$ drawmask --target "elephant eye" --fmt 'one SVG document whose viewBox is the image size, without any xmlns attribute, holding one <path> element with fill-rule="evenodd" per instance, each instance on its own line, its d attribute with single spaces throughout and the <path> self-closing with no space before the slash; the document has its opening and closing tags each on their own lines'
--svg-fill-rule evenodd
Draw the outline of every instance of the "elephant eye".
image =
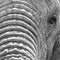
<svg viewBox="0 0 60 60">
<path fill-rule="evenodd" d="M 57 20 L 56 16 L 52 15 L 54 16 L 51 16 L 48 20 L 48 24 L 55 25 L 56 25 Z"/>
<path fill-rule="evenodd" d="M 52 13 L 52 14 L 48 16 L 47 21 L 47 32 L 51 32 L 54 31 L 55 27 L 56 29 L 57 23 L 57 14 L 54 13 L 56 12 Z"/>
</svg>

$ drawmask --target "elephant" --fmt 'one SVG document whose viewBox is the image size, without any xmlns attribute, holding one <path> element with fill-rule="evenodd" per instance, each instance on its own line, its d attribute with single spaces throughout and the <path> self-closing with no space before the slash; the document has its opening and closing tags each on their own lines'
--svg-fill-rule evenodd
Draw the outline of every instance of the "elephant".
<svg viewBox="0 0 60 60">
<path fill-rule="evenodd" d="M 60 5 L 59 0 L 0 0 L 0 60 L 58 60 L 59 58 L 59 53 L 60 45 L 59 41 L 60 27 L 60 20 L 59 22 L 60 16 Z"/>
</svg>

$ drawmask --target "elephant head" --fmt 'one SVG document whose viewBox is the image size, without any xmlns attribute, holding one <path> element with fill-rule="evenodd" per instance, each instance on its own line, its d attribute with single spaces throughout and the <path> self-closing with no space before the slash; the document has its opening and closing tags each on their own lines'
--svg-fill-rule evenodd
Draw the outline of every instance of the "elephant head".
<svg viewBox="0 0 60 60">
<path fill-rule="evenodd" d="M 48 60 L 53 59 L 54 55 L 57 50 L 59 46 L 60 45 L 56 42 L 58 41 L 59 43 L 59 38 L 60 29 L 59 27 L 60 25 L 59 18 L 60 20 L 59 15 L 60 12 L 58 11 L 60 10 L 58 0 L 57 2 L 54 0 L 53 1 L 51 0 L 47 1 L 49 0 L 0 0 L 0 60 Z M 56 46 L 57 48 L 54 47 Z"/>
</svg>

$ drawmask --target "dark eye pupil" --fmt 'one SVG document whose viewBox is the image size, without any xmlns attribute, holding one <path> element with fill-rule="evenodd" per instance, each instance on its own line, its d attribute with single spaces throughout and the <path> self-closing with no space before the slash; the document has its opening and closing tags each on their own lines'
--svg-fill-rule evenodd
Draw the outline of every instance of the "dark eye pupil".
<svg viewBox="0 0 60 60">
<path fill-rule="evenodd" d="M 49 24 L 56 24 L 56 20 L 57 20 L 55 16 L 53 16 L 49 19 L 48 23 L 49 21 Z"/>
</svg>

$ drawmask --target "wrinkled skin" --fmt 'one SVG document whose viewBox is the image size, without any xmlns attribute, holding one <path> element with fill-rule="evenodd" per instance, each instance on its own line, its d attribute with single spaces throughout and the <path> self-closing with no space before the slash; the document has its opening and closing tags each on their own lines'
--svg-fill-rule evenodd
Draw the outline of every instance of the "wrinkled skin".
<svg viewBox="0 0 60 60">
<path fill-rule="evenodd" d="M 48 1 L 48 0 L 45 0 L 46 3 L 47 3 L 47 6 L 45 6 L 44 4 L 42 4 L 47 10 L 44 9 L 44 8 L 42 8 L 43 11 L 42 11 L 42 16 L 44 16 L 44 18 L 46 18 L 46 19 L 44 19 L 44 22 L 41 25 L 43 25 L 43 27 L 42 28 L 44 32 L 43 37 L 46 39 L 42 40 L 46 44 L 46 46 L 43 44 L 42 45 L 44 45 L 45 48 L 42 49 L 45 50 L 45 52 L 47 52 L 47 54 L 45 53 L 46 54 L 46 56 L 44 55 L 44 53 L 42 54 L 44 56 L 39 59 L 45 60 L 45 59 L 42 59 L 46 57 L 46 60 L 60 60 L 60 41 L 59 41 L 59 35 L 60 35 L 60 22 L 59 21 L 60 21 L 60 3 L 59 0 L 54 0 L 52 1 L 52 0 L 50 0 Z M 39 5 L 38 5 L 38 8 L 40 12 Z M 46 11 L 45 13 L 44 10 Z M 47 7 L 48 6 L 48 8 Z M 49 11 L 47 12 L 47 11 Z M 46 14 L 44 15 L 44 14 Z M 54 3 L 55 2 L 55 3 Z M 40 6 L 41 7 L 41 6 Z M 47 47 L 46 46 L 47 46 Z M 46 50 L 45 50 L 46 49 Z"/>
<path fill-rule="evenodd" d="M 50 1 L 49 1 L 45 0 L 48 2 L 47 5 L 49 5 L 49 8 L 48 6 L 49 10 L 50 9 L 47 14 L 49 16 L 45 17 L 47 18 L 45 24 L 47 21 L 47 26 L 45 26 L 46 30 L 45 30 L 43 26 L 43 28 L 45 32 L 45 36 L 44 34 L 46 41 L 47 49 L 47 53 L 46 60 L 60 60 L 60 51 L 59 53 L 60 49 L 60 42 L 59 44 L 60 41 L 59 41 L 60 27 L 60 21 L 59 23 L 60 19 L 60 16 L 59 18 L 60 14 L 60 10 L 59 12 L 60 8 L 60 7 L 59 3 L 60 5 L 59 1 L 58 3 L 57 0 L 55 1 L 55 5 L 53 2 L 54 0 L 53 1 L 50 0 Z M 51 1 L 52 4 L 50 5 L 49 4 L 51 3 L 49 2 Z M 57 3 L 56 4 L 56 2 L 57 2 Z"/>
<path fill-rule="evenodd" d="M 0 60 L 24 60 L 22 59 L 26 60 L 30 60 L 28 59 L 33 60 L 60 60 L 59 52 L 60 50 L 60 42 L 59 40 L 60 36 L 59 38 L 60 34 L 60 5 L 58 0 L 52 0 L 54 1 L 50 0 L 2 0 L 4 1 L 0 0 Z M 19 57 L 21 58 L 18 58 Z"/>
</svg>

